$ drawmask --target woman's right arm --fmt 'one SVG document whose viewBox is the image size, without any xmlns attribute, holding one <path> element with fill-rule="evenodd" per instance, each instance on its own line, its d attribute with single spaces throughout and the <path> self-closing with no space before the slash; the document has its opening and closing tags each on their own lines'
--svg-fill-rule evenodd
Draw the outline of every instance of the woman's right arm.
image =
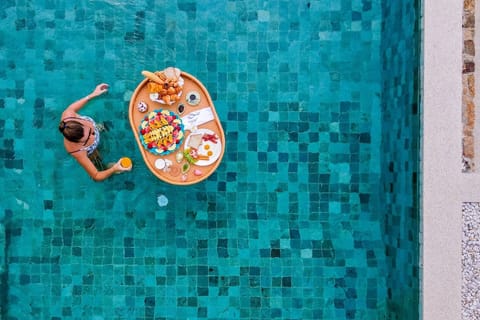
<svg viewBox="0 0 480 320">
<path fill-rule="evenodd" d="M 79 110 L 84 107 L 87 102 L 93 98 L 98 96 L 106 92 L 107 92 L 108 88 L 109 88 L 108 84 L 103 83 L 98 85 L 97 85 L 93 92 L 86 96 L 76 101 L 67 107 L 64 111 L 62 117 L 62 119 L 68 116 L 75 115 L 76 115 Z"/>
<path fill-rule="evenodd" d="M 120 165 L 120 160 L 111 167 L 105 170 L 98 170 L 92 162 L 88 157 L 86 151 L 75 153 L 71 155 L 79 162 L 79 163 L 85 170 L 90 176 L 93 180 L 98 181 L 102 181 L 110 177 L 112 174 L 125 171 L 130 171 L 132 168 L 125 168 Z"/>
</svg>

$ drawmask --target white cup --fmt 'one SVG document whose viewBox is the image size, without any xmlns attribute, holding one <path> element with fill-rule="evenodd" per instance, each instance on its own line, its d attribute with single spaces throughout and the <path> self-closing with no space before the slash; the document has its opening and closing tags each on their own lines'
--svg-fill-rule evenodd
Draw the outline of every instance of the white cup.
<svg viewBox="0 0 480 320">
<path fill-rule="evenodd" d="M 164 159 L 157 159 L 155 162 L 155 167 L 160 170 L 164 169 L 166 164 Z"/>
</svg>

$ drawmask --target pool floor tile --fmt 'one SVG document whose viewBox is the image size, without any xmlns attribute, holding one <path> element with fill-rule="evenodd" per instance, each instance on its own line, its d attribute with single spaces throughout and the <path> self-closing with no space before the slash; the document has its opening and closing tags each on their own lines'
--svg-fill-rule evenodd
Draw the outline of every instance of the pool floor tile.
<svg viewBox="0 0 480 320">
<path fill-rule="evenodd" d="M 381 4 L 370 1 L 222 1 L 118 2 L 73 3 L 9 0 L 0 5 L 0 169 L 2 201 L 0 213 L 0 287 L 9 293 L 0 300 L 1 314 L 10 319 L 383 319 L 394 315 L 388 306 L 390 264 L 402 264 L 410 255 L 395 247 L 385 247 L 384 225 L 396 232 L 401 228 L 398 215 L 384 218 L 383 185 L 378 185 L 382 169 L 382 107 Z M 171 186 L 156 179 L 144 165 L 127 119 L 129 98 L 142 78 L 140 71 L 162 69 L 173 64 L 200 79 L 210 92 L 226 134 L 226 153 L 216 172 L 205 181 L 188 187 Z M 100 82 L 110 83 L 110 92 L 88 103 L 82 111 L 107 127 L 99 147 L 106 163 L 127 155 L 133 158 L 134 170 L 95 184 L 65 151 L 57 127 L 60 113 L 72 102 L 88 93 Z M 158 196 L 167 196 L 168 206 L 159 207 Z M 412 282 L 418 281 L 418 274 L 410 275 Z"/>
</svg>

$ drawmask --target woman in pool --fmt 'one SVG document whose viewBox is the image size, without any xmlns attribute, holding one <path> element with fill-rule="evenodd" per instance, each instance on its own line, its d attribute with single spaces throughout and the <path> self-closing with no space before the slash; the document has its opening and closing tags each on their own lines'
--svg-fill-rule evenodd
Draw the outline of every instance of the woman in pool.
<svg viewBox="0 0 480 320">
<path fill-rule="evenodd" d="M 71 154 L 95 181 L 101 181 L 106 179 L 113 174 L 131 170 L 131 166 L 128 168 L 121 167 L 120 160 L 109 168 L 105 170 L 98 170 L 93 161 L 98 160 L 98 152 L 96 149 L 100 141 L 100 133 L 93 119 L 89 117 L 80 115 L 77 112 L 91 99 L 108 91 L 108 84 L 103 83 L 98 85 L 92 93 L 68 106 L 62 114 L 59 129 L 64 137 L 64 145 L 67 152 Z"/>
</svg>

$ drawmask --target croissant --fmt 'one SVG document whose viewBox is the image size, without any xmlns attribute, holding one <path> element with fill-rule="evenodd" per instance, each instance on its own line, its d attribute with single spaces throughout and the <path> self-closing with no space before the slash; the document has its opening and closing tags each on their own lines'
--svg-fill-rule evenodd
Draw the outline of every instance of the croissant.
<svg viewBox="0 0 480 320">
<path fill-rule="evenodd" d="M 148 71 L 145 70 L 141 72 L 144 76 L 152 81 L 153 81 L 160 84 L 160 83 L 164 84 L 163 83 L 162 79 L 158 77 L 155 73 Z"/>
</svg>

